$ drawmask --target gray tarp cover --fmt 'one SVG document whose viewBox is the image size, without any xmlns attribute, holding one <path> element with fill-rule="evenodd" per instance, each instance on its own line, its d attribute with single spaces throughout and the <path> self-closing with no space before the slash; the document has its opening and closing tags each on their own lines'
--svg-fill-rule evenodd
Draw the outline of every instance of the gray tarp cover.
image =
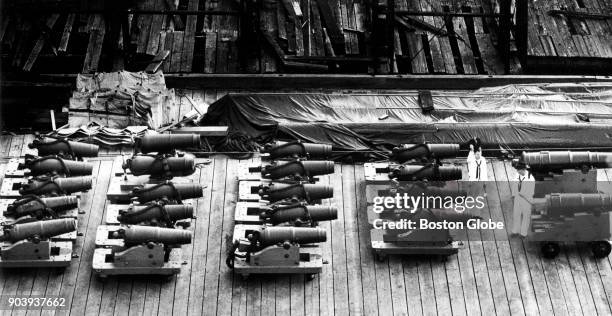
<svg viewBox="0 0 612 316">
<path fill-rule="evenodd" d="M 612 86 L 599 84 L 544 84 L 540 85 L 518 85 L 488 88 L 472 91 L 432 91 L 435 111 L 423 115 L 416 92 L 396 94 L 229 94 L 211 105 L 203 121 L 205 125 L 228 125 L 231 130 L 238 131 L 259 139 L 282 135 L 308 142 L 331 143 L 336 150 L 377 150 L 404 143 L 464 143 L 475 137 L 480 138 L 485 148 L 517 150 L 522 149 L 605 147 L 612 150 Z"/>
</svg>

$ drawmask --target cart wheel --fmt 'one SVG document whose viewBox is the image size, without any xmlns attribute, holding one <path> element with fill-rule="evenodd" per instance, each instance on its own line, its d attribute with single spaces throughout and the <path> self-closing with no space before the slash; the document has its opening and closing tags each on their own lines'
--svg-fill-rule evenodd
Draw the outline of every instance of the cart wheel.
<svg viewBox="0 0 612 316">
<path fill-rule="evenodd" d="M 558 243 L 556 242 L 543 242 L 541 246 L 541 250 L 544 257 L 548 259 L 553 259 L 558 255 L 560 251 L 560 247 Z"/>
<path fill-rule="evenodd" d="M 377 260 L 380 262 L 382 262 L 386 260 L 387 259 L 387 255 L 386 255 L 382 253 L 378 253 L 378 251 L 375 255 Z"/>
<path fill-rule="evenodd" d="M 610 253 L 612 248 L 611 244 L 608 241 L 604 240 L 600 240 L 602 241 L 597 241 L 591 242 L 591 249 L 593 253 L 595 258 L 603 258 L 607 257 Z"/>
<path fill-rule="evenodd" d="M 309 281 L 311 281 L 315 279 L 316 275 L 317 274 L 307 274 L 306 276 L 306 280 Z"/>
</svg>

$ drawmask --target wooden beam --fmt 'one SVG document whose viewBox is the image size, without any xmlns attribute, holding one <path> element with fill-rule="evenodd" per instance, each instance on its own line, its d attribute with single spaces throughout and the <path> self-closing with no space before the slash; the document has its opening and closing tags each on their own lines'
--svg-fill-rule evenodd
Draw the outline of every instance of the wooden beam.
<svg viewBox="0 0 612 316">
<path fill-rule="evenodd" d="M 193 73 L 189 74 L 165 74 L 167 88 L 174 88 L 238 90 L 258 89 L 277 90 L 322 89 L 375 89 L 408 90 L 419 89 L 428 90 L 462 90 L 513 84 L 560 83 L 599 83 L 612 84 L 612 76 L 574 76 L 552 75 L 412 75 L 351 75 L 329 74 L 212 74 Z M 73 84 L 76 79 L 77 74 L 41 74 L 29 76 L 28 83 L 54 82 L 54 84 L 65 83 Z M 18 80 L 10 77 L 15 74 L 4 73 L 2 78 L 15 85 Z"/>
<path fill-rule="evenodd" d="M 331 8 L 328 0 L 316 0 L 318 4 L 319 12 L 327 30 L 329 36 L 333 45 L 334 45 L 334 49 L 337 54 L 344 54 L 345 50 L 345 44 L 344 35 L 342 31 L 339 26 L 339 24 L 334 16 L 333 12 Z"/>
<path fill-rule="evenodd" d="M 183 127 L 169 130 L 171 134 L 197 134 L 203 136 L 227 136 L 228 132 L 228 126 L 198 126 L 196 127 Z"/>
<path fill-rule="evenodd" d="M 46 41 L 48 37 L 48 32 L 52 29 L 59 17 L 59 14 L 53 14 L 48 17 L 45 25 L 46 29 L 42 30 L 40 35 L 30 53 L 23 67 L 23 71 L 30 71 L 43 48 Z"/>
</svg>

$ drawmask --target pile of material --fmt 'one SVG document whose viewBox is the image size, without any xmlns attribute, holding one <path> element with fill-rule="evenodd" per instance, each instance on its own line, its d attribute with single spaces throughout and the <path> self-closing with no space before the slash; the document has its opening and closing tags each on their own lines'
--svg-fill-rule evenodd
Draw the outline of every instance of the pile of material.
<svg viewBox="0 0 612 316">
<path fill-rule="evenodd" d="M 79 127 L 71 127 L 60 129 L 52 133 L 50 136 L 65 138 L 80 141 L 97 144 L 106 147 L 125 145 L 133 145 L 136 138 L 144 136 L 147 130 L 147 126 L 129 126 L 123 129 L 119 129 L 102 126 L 96 123 L 91 123 L 87 125 Z"/>
<path fill-rule="evenodd" d="M 159 127 L 162 123 L 162 112 L 166 109 L 174 106 L 174 90 L 166 88 L 164 77 L 161 72 L 152 74 L 121 71 L 112 73 L 80 74 L 77 78 L 77 89 L 70 98 L 69 107 L 70 114 L 69 123 L 72 128 L 94 122 L 113 128 L 122 128 L 135 125 L 145 125 L 154 129 Z"/>
</svg>

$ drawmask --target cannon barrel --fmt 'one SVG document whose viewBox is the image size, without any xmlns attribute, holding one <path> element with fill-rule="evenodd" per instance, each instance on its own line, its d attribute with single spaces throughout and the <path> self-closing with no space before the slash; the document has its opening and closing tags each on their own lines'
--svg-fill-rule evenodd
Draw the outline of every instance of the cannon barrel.
<svg viewBox="0 0 612 316">
<path fill-rule="evenodd" d="M 327 221 L 337 219 L 337 208 L 331 206 L 319 205 L 290 205 L 286 206 L 282 206 L 276 209 L 270 214 L 262 214 L 262 217 L 269 217 L 270 223 L 275 224 L 289 222 L 301 219 L 309 219 L 313 221 Z"/>
<path fill-rule="evenodd" d="M 332 146 L 328 144 L 318 144 L 312 143 L 290 142 L 278 141 L 273 143 L 265 145 L 261 152 L 269 154 L 270 159 L 275 159 L 285 157 L 307 157 L 313 159 L 325 159 L 330 157 L 332 153 Z"/>
<path fill-rule="evenodd" d="M 27 157 L 24 162 L 17 167 L 22 170 L 26 168 L 30 170 L 30 174 L 34 176 L 50 173 L 56 173 L 71 176 L 91 175 L 93 170 L 93 165 L 89 163 L 80 161 L 68 160 L 55 156 L 47 156 L 39 158 Z"/>
<path fill-rule="evenodd" d="M 97 145 L 59 139 L 44 137 L 45 138 L 35 140 L 27 146 L 30 148 L 38 150 L 38 156 L 56 155 L 65 154 L 74 155 L 78 157 L 98 157 L 99 146 Z"/>
<path fill-rule="evenodd" d="M 68 194 L 76 192 L 86 191 L 92 188 L 92 180 L 91 176 L 83 176 L 81 177 L 59 178 L 58 177 L 46 179 L 34 178 L 29 180 L 27 184 L 23 185 L 19 191 L 20 194 L 25 195 L 27 194 L 42 195 L 54 193 L 64 193 Z"/>
<path fill-rule="evenodd" d="M 262 187 L 259 193 L 264 199 L 274 202 L 289 198 L 294 198 L 314 200 L 329 198 L 333 197 L 333 189 L 331 186 L 319 184 L 297 184 L 277 183 L 273 183 Z"/>
<path fill-rule="evenodd" d="M 17 224 L 4 228 L 4 234 L 0 237 L 0 241 L 4 241 L 15 242 L 33 237 L 37 237 L 41 239 L 45 239 L 56 236 L 75 231 L 77 227 L 76 219 L 70 218 L 64 218 L 60 219 L 55 219 Z"/>
<path fill-rule="evenodd" d="M 267 246 L 285 242 L 304 244 L 317 243 L 326 241 L 326 231 L 320 228 L 302 227 L 265 227 L 260 230 L 255 238 L 259 241 L 262 246 Z"/>
<path fill-rule="evenodd" d="M 572 169 L 581 168 L 585 166 L 595 168 L 608 168 L 612 166 L 612 153 L 602 152 L 576 151 L 543 151 L 541 152 L 523 152 L 521 158 L 521 162 L 529 166 L 532 171 L 545 171 L 549 170 Z"/>
<path fill-rule="evenodd" d="M 553 216 L 572 216 L 576 213 L 592 211 L 609 212 L 612 208 L 612 195 L 607 194 L 591 193 L 586 194 L 578 193 L 555 193 L 546 195 L 546 214 Z"/>
<path fill-rule="evenodd" d="M 180 204 L 172 205 L 153 204 L 151 205 L 132 205 L 126 210 L 120 210 L 120 213 L 118 217 L 119 222 L 127 224 L 136 224 L 147 221 L 156 220 L 160 220 L 167 219 L 171 221 L 175 221 L 193 217 L 193 213 L 194 211 L 193 206 Z"/>
<path fill-rule="evenodd" d="M 162 243 L 166 245 L 171 245 L 190 244 L 192 239 L 192 235 L 191 231 L 180 229 L 166 228 L 146 226 L 128 226 L 117 230 L 117 237 L 123 238 L 126 245 L 136 245 L 151 242 L 158 243 Z"/>
<path fill-rule="evenodd" d="M 68 210 L 78 207 L 78 198 L 75 196 L 58 196 L 60 197 L 36 198 L 27 197 L 16 201 L 9 205 L 4 213 L 5 216 L 19 217 L 36 214 L 38 212 L 43 212 L 48 208 L 56 212 Z"/>
<path fill-rule="evenodd" d="M 177 183 L 167 182 L 160 184 L 150 184 L 135 188 L 129 195 L 132 198 L 138 198 L 139 201 L 143 203 L 163 198 L 167 198 L 171 200 L 181 199 L 179 200 L 198 198 L 203 196 L 203 191 L 201 185 L 194 183 Z"/>
<path fill-rule="evenodd" d="M 458 156 L 460 147 L 459 144 L 407 144 L 402 147 L 395 147 L 392 152 L 391 159 L 400 163 L 402 163 L 414 159 L 431 159 L 452 158 Z"/>
<path fill-rule="evenodd" d="M 189 176 L 195 172 L 195 157 L 190 154 L 186 154 L 181 157 L 168 157 L 166 158 L 147 155 L 137 155 L 126 161 L 123 165 L 123 169 L 130 169 L 133 175 L 139 176 L 142 175 L 150 175 L 155 177 L 170 176 L 174 177 Z"/>
<path fill-rule="evenodd" d="M 201 139 L 199 135 L 195 134 L 154 134 L 142 136 L 139 141 L 139 148 L 142 153 L 159 152 L 168 152 L 176 149 L 197 148 L 201 147 Z"/>
<path fill-rule="evenodd" d="M 462 173 L 461 168 L 454 166 L 439 166 L 433 164 L 424 166 L 416 165 L 402 165 L 391 171 L 390 178 L 396 179 L 400 181 L 417 181 L 421 180 L 438 181 L 443 181 L 460 180 L 462 177 Z"/>
<path fill-rule="evenodd" d="M 279 179 L 290 176 L 313 176 L 329 174 L 334 172 L 334 161 L 290 161 L 292 162 L 281 163 L 270 165 L 263 167 L 261 172 L 263 176 L 272 179 Z"/>
</svg>

